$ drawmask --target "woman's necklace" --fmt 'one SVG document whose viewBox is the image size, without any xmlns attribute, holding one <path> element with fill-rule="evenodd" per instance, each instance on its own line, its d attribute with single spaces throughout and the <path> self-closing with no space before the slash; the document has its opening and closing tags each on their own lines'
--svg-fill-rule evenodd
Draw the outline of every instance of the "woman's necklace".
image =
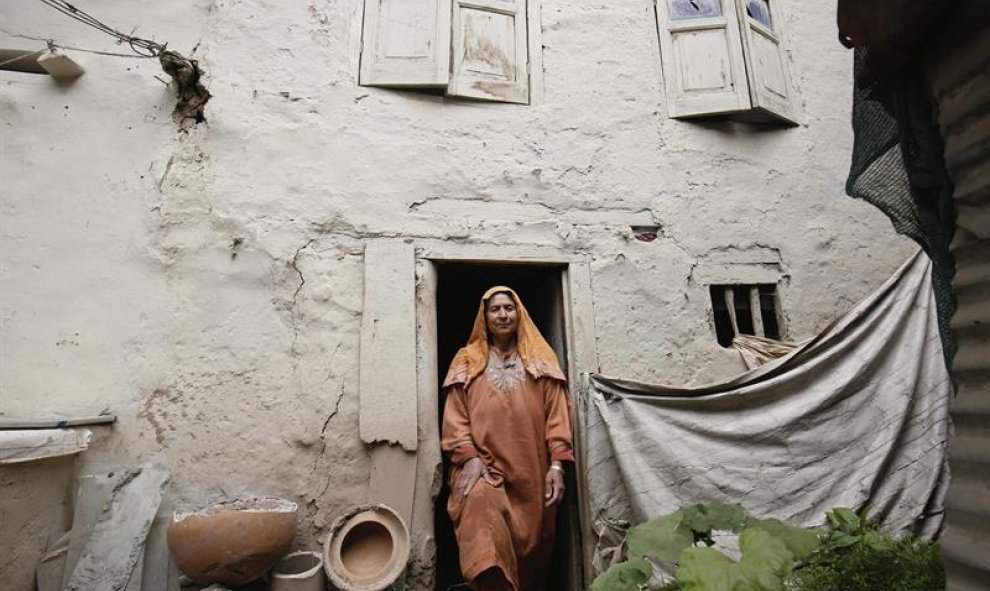
<svg viewBox="0 0 990 591">
<path fill-rule="evenodd" d="M 524 370 L 521 365 L 517 351 L 505 356 L 493 346 L 489 352 L 488 363 L 486 369 L 486 377 L 494 387 L 506 394 L 518 387 L 522 383 L 524 376 Z"/>
</svg>

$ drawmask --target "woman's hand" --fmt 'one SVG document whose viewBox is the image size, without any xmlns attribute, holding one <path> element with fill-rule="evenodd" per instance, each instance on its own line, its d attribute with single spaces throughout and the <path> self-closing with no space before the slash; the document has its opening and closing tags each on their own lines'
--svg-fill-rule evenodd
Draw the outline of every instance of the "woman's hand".
<svg viewBox="0 0 990 591">
<path fill-rule="evenodd" d="M 547 507 L 558 504 L 563 499 L 564 493 L 564 486 L 563 469 L 560 463 L 554 462 L 548 470 L 545 479 L 545 505 Z"/>
<path fill-rule="evenodd" d="M 466 497 L 480 478 L 484 478 L 490 485 L 495 485 L 495 479 L 490 476 L 484 463 L 480 458 L 476 456 L 467 461 L 463 466 L 456 485 L 456 492 L 462 496 Z"/>
</svg>

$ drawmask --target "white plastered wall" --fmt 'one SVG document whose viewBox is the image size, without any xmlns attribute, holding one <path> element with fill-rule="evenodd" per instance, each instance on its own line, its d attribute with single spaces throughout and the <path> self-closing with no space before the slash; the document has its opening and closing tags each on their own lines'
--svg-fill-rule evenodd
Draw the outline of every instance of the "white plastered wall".
<svg viewBox="0 0 990 591">
<path fill-rule="evenodd" d="M 656 32 L 650 0 L 542 1 L 542 98 L 533 106 L 485 105 L 357 86 L 361 2 L 318 0 L 306 3 L 189 0 L 161 3 L 108 0 L 83 7 L 109 22 L 189 52 L 195 44 L 214 97 L 207 108 L 208 123 L 181 134 L 168 116 L 174 100 L 155 61 L 78 54 L 88 73 L 65 87 L 41 76 L 0 71 L 0 413 L 21 417 L 84 414 L 110 409 L 119 416 L 75 466 L 82 472 L 158 456 L 173 468 L 173 502 L 193 506 L 233 495 L 276 494 L 300 501 L 304 526 L 298 544 L 313 545 L 337 513 L 366 497 L 371 463 L 357 430 L 364 245 L 369 238 L 409 238 L 419 245 L 447 241 L 497 259 L 500 247 L 553 250 L 588 262 L 598 362 L 604 373 L 651 381 L 699 383 L 727 376 L 743 368 L 736 355 L 716 346 L 703 270 L 760 260 L 781 273 L 781 298 L 791 338 L 809 337 L 881 283 L 912 251 L 877 210 L 842 195 L 848 161 L 851 56 L 835 43 L 832 6 L 806 0 L 779 3 L 803 125 L 789 129 L 748 127 L 724 122 L 680 122 L 664 118 Z M 28 581 L 46 531 L 62 508 L 30 502 L 42 496 L 25 489 L 4 497 L 2 512 L 31 514 L 0 536 L 0 580 Z M 67 45 L 119 51 L 123 48 L 38 3 L 2 4 L 2 31 L 55 39 Z M 629 225 L 661 225 L 655 242 L 633 241 Z M 4 44 L 34 48 L 37 43 L 3 34 Z M 30 473 L 8 487 L 39 487 Z"/>
</svg>

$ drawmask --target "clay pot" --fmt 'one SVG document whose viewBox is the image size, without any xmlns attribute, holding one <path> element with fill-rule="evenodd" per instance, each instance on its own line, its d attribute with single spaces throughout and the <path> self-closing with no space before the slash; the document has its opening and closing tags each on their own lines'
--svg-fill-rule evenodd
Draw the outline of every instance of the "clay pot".
<svg viewBox="0 0 990 591">
<path fill-rule="evenodd" d="M 167 530 L 167 542 L 173 558 L 180 571 L 196 583 L 203 584 L 217 583 L 236 586 L 258 579 L 270 570 L 288 550 L 295 535 L 297 524 L 297 504 L 284 499 L 260 498 L 219 503 L 200 512 L 175 514 Z"/>
<path fill-rule="evenodd" d="M 382 591 L 395 582 L 405 569 L 410 554 L 410 538 L 408 529 L 403 519 L 392 509 L 384 505 L 366 505 L 353 508 L 337 519 L 324 546 L 324 563 L 327 575 L 335 587 L 342 591 Z"/>
<path fill-rule="evenodd" d="M 320 553 L 308 551 L 299 551 L 290 554 L 281 559 L 271 574 L 271 584 L 270 591 L 325 591 L 325 579 L 326 581 L 323 565 L 323 559 Z"/>
</svg>

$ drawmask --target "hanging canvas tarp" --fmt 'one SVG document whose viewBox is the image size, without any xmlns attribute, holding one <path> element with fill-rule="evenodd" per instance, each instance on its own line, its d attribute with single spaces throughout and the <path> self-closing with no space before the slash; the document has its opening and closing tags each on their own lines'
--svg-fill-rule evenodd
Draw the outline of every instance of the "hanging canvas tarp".
<svg viewBox="0 0 990 591">
<path fill-rule="evenodd" d="M 738 502 L 754 517 L 775 517 L 803 527 L 822 524 L 826 511 L 837 506 L 866 508 L 888 528 L 933 537 L 942 522 L 942 500 L 947 482 L 945 447 L 949 431 L 948 405 L 952 389 L 942 354 L 928 258 L 920 254 L 910 260 L 872 296 L 814 338 L 787 355 L 723 383 L 694 388 L 652 385 L 592 375 L 583 386 L 580 400 L 590 521 L 597 535 L 595 569 L 608 565 L 621 544 L 625 527 L 697 502 Z"/>
</svg>

